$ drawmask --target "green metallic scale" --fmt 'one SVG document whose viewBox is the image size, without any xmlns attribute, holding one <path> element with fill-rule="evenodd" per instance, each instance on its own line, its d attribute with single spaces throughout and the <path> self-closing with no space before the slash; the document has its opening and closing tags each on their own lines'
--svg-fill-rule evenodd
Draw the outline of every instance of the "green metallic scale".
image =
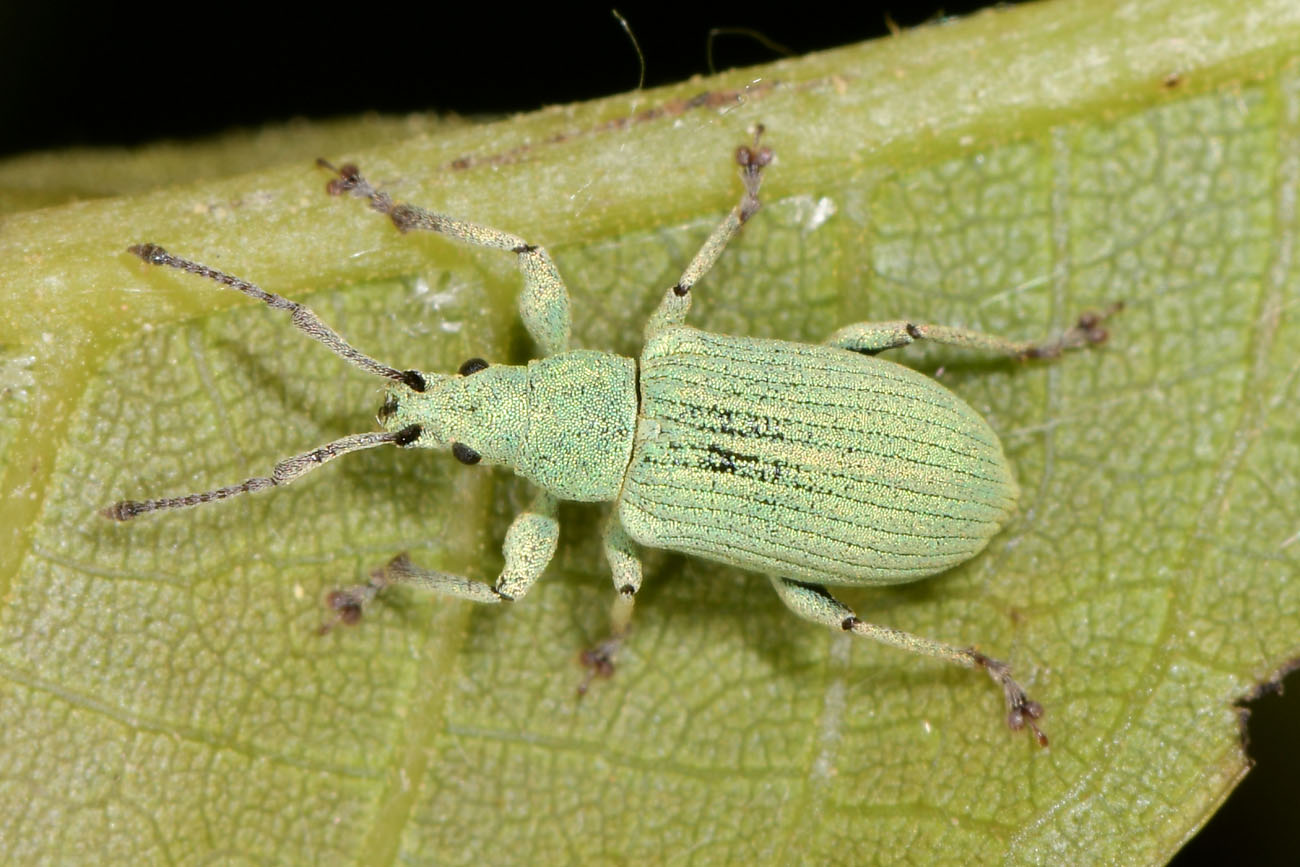
<svg viewBox="0 0 1300 867">
<path fill-rule="evenodd" d="M 742 199 L 705 243 L 650 319 L 641 359 L 571 348 L 568 293 L 547 251 L 506 233 L 401 204 L 373 188 L 352 165 L 341 168 L 327 190 L 365 198 L 403 232 L 418 229 L 514 254 L 523 274 L 520 315 L 545 357 L 522 366 L 493 365 L 471 358 L 455 375 L 396 370 L 357 351 L 307 309 L 282 297 L 149 244 L 131 247 L 143 260 L 205 276 L 291 313 L 294 325 L 361 369 L 393 380 L 379 417 L 385 431 L 353 435 L 276 464 L 272 475 L 189 496 L 115 503 L 103 513 L 122 522 L 146 512 L 190 506 L 288 483 L 339 455 L 377 445 L 450 449 L 461 462 L 506 465 L 540 489 L 529 507 L 512 522 L 504 542 L 504 568 L 494 583 L 417 567 L 401 554 L 362 585 L 330 593 L 335 622 L 354 623 L 383 587 L 399 582 L 482 603 L 515 601 L 526 594 L 556 552 L 558 500 L 614 503 L 603 542 L 616 590 L 610 637 L 583 655 L 593 674 L 609 675 L 643 580 L 638 547 L 669 549 L 766 574 L 783 602 L 802 618 L 921 654 L 986 670 L 1003 691 L 1011 728 L 1028 727 L 1046 744 L 1035 722 L 1043 711 L 1011 677 L 1008 665 L 976 652 L 865 622 L 832 596 L 827 587 L 905 583 L 941 572 L 975 556 L 1008 521 L 1019 494 L 998 437 L 978 413 L 933 379 L 873 355 L 923 339 L 1021 357 L 1050 357 L 1106 338 L 1099 315 L 1087 315 L 1055 341 L 1019 343 L 971 331 L 905 322 L 861 323 L 842 328 L 823 346 L 713 334 L 684 326 L 695 285 L 758 206 L 761 173 L 773 154 L 755 143 L 736 151 L 745 187 Z"/>
</svg>

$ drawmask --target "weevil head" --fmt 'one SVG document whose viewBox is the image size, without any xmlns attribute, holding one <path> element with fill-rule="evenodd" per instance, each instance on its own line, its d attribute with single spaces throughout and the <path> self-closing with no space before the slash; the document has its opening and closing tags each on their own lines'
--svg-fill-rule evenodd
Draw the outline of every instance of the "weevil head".
<svg viewBox="0 0 1300 867">
<path fill-rule="evenodd" d="M 400 431 L 419 425 L 419 435 L 407 445 L 417 447 L 449 449 L 463 463 L 499 464 L 517 468 L 527 428 L 527 367 L 490 365 L 480 359 L 469 359 L 455 375 L 424 374 L 425 388 L 420 392 L 404 384 L 391 386 L 377 416 L 385 430 Z"/>
</svg>

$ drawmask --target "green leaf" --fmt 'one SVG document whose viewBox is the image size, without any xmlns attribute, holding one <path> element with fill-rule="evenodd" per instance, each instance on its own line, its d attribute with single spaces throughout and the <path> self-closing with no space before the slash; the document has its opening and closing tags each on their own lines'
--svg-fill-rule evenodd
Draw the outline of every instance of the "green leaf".
<svg viewBox="0 0 1300 867">
<path fill-rule="evenodd" d="M 369 120 L 290 136 L 281 163 L 230 176 L 248 141 L 196 147 L 193 185 L 147 190 L 128 178 L 100 188 L 87 179 L 139 164 L 140 155 L 56 156 L 41 188 L 16 192 L 23 165 L 0 166 L 7 216 L 0 225 L 0 767 L 3 861 L 495 863 L 1161 862 L 1204 821 L 1246 769 L 1233 702 L 1300 652 L 1297 198 L 1300 183 L 1300 10 L 1293 2 L 1054 2 L 991 13 L 854 48 L 483 126 L 436 126 L 410 138 Z M 282 316 L 197 279 L 141 265 L 124 247 L 151 240 L 306 302 L 359 347 L 397 365 L 452 370 L 469 355 L 522 361 L 531 350 L 512 309 L 518 280 L 509 257 L 397 232 L 358 202 L 327 198 L 310 158 L 355 159 L 397 196 L 508 229 L 552 249 L 572 289 L 578 343 L 635 354 L 644 318 L 739 191 L 730 152 L 760 120 L 776 153 L 761 212 L 699 289 L 694 324 L 721 331 L 816 340 L 848 321 L 906 317 L 1031 338 L 1068 325 L 1082 309 L 1126 301 L 1106 346 L 1047 365 L 1017 365 L 937 351 L 901 353 L 966 397 L 1001 433 L 1023 489 L 1020 514 L 976 561 L 915 586 L 843 594 L 865 618 L 1005 656 L 1048 711 L 1049 751 L 1004 729 L 999 697 L 983 677 L 816 629 L 790 616 L 760 578 L 652 551 L 633 635 L 615 676 L 578 701 L 576 652 L 601 635 L 612 592 L 598 546 L 599 507 L 565 507 L 562 546 L 544 582 L 504 611 L 396 591 L 357 628 L 317 637 L 323 595 L 407 549 L 417 561 L 487 579 L 495 574 L 504 527 L 529 494 L 515 479 L 440 456 L 380 449 L 351 456 L 281 491 L 115 525 L 95 513 L 118 498 L 190 492 L 267 472 L 276 459 L 372 426 L 380 387 L 292 330 Z M 22 212 L 22 206 L 134 189 L 132 194 Z M 164 177 L 186 178 L 184 148 Z"/>
</svg>

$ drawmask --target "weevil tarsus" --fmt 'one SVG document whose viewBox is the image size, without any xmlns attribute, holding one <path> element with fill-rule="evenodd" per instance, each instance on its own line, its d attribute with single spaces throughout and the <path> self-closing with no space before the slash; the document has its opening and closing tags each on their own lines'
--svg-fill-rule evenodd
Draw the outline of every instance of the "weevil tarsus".
<svg viewBox="0 0 1300 867">
<path fill-rule="evenodd" d="M 1040 746 L 1046 747 L 1050 744 L 1048 737 L 1035 722 L 1042 717 L 1044 712 L 1041 704 L 1029 698 L 1024 689 L 1012 678 L 1010 666 L 1003 662 L 990 658 L 972 648 L 968 648 L 964 651 L 976 666 L 984 669 L 994 681 L 1002 689 L 1007 710 L 1007 724 L 1014 732 L 1028 728 Z"/>
</svg>

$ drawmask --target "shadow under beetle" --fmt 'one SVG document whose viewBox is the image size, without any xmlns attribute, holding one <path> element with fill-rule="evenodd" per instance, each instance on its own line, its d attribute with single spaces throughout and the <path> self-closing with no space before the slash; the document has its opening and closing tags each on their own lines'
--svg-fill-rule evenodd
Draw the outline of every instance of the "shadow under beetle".
<svg viewBox="0 0 1300 867">
<path fill-rule="evenodd" d="M 393 381 L 378 417 L 385 431 L 352 435 L 278 463 L 270 476 L 187 496 L 115 503 L 102 513 L 121 522 L 151 511 L 188 507 L 286 484 L 342 454 L 377 446 L 449 448 L 462 463 L 504 464 L 537 486 L 538 494 L 507 530 L 502 574 L 493 583 L 417 567 L 402 554 L 374 573 L 368 583 L 329 594 L 336 621 L 352 625 L 384 586 L 402 583 L 481 603 L 511 602 L 525 595 L 556 552 L 558 500 L 613 502 L 603 542 L 616 590 L 610 636 L 582 656 L 593 674 L 610 675 L 643 578 L 638 546 L 667 549 L 766 574 L 783 603 L 804 619 L 920 654 L 987 671 L 1003 692 L 1011 729 L 1029 728 L 1044 746 L 1048 741 L 1035 722 L 1044 712 L 1013 679 L 1008 665 L 983 654 L 861 620 L 826 588 L 905 583 L 938 573 L 974 557 L 1010 518 L 1019 493 L 998 437 L 979 414 L 935 380 L 874 355 L 921 339 L 1023 358 L 1044 358 L 1104 340 L 1103 314 L 1086 314 L 1060 337 L 1039 343 L 1016 342 L 964 329 L 899 321 L 848 325 L 818 345 L 714 334 L 683 325 L 696 286 L 744 223 L 758 211 L 761 173 L 773 158 L 756 129 L 753 145 L 736 149 L 744 191 L 739 203 L 714 230 L 650 318 L 640 359 L 571 348 L 568 292 L 548 252 L 513 235 L 394 201 L 349 165 L 336 170 L 327 192 L 362 197 L 403 231 L 424 230 L 513 254 L 523 275 L 520 316 L 545 357 L 522 366 L 494 365 L 472 358 L 454 375 L 395 369 L 360 353 L 304 306 L 146 243 L 129 249 L 150 264 L 170 266 L 214 280 L 290 313 L 296 327 L 360 369 Z"/>
</svg>

